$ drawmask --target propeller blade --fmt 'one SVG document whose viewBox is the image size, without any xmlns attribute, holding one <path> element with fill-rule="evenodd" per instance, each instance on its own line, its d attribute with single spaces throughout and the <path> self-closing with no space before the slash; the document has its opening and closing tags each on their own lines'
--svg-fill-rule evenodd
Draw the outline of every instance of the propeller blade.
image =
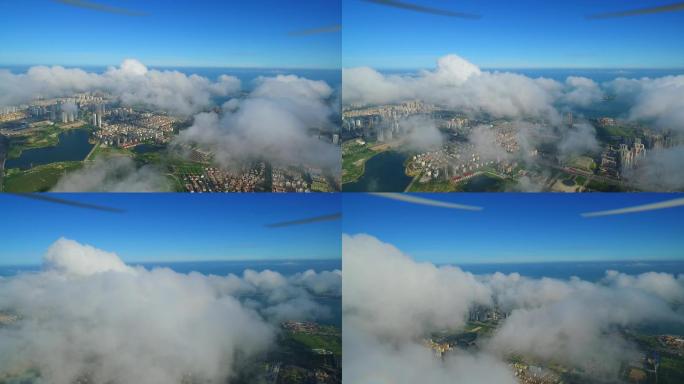
<svg viewBox="0 0 684 384">
<path fill-rule="evenodd" d="M 362 0 L 367 2 L 379 5 L 391 7 L 423 13 L 443 16 L 460 18 L 475 19 L 479 19 L 483 16 L 476 14 L 464 13 L 428 7 L 396 0 Z"/>
<path fill-rule="evenodd" d="M 47 194 L 33 193 L 10 193 L 13 195 L 26 198 L 59 204 L 81 208 L 86 209 L 90 209 L 107 212 L 116 213 L 124 213 L 125 211 L 121 209 L 98 205 L 80 202 L 75 201 L 56 197 Z"/>
<path fill-rule="evenodd" d="M 57 2 L 67 5 L 103 12 L 116 14 L 130 16 L 146 16 L 149 14 L 142 12 L 134 11 L 123 8 L 114 7 L 110 6 L 89 1 L 81 0 L 54 0 Z"/>
<path fill-rule="evenodd" d="M 376 196 L 416 204 L 437 207 L 452 209 L 456 209 L 474 211 L 480 211 L 484 209 L 482 207 L 466 205 L 425 198 L 405 193 L 369 193 Z"/>
<path fill-rule="evenodd" d="M 581 216 L 587 218 L 596 217 L 617 215 L 650 211 L 677 207 L 684 206 L 684 198 L 679 198 L 661 202 L 642 205 L 617 209 L 593 212 L 585 213 L 581 214 Z"/>
<path fill-rule="evenodd" d="M 342 215 L 341 213 L 334 213 L 332 214 L 324 215 L 307 218 L 300 219 L 289 221 L 279 222 L 265 225 L 266 227 L 273 228 L 277 228 L 297 225 L 301 225 L 327 221 L 333 221 L 341 219 Z"/>
<path fill-rule="evenodd" d="M 623 11 L 589 15 L 586 17 L 589 19 L 602 19 L 623 17 L 645 15 L 658 13 L 679 11 L 684 10 L 684 2 L 667 5 Z"/>
</svg>

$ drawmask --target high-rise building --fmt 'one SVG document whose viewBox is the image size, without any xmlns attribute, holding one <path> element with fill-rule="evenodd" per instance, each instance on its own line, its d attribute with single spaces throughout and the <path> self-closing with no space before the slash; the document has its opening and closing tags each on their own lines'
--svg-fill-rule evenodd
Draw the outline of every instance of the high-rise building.
<svg viewBox="0 0 684 384">
<path fill-rule="evenodd" d="M 66 111 L 62 111 L 61 116 L 62 123 L 67 123 L 68 121 L 67 113 Z"/>
<path fill-rule="evenodd" d="M 102 126 L 102 116 L 101 114 L 97 114 L 97 126 L 101 128 Z"/>
<path fill-rule="evenodd" d="M 97 126 L 97 115 L 95 112 L 93 115 L 93 119 L 92 124 L 93 126 Z"/>
</svg>

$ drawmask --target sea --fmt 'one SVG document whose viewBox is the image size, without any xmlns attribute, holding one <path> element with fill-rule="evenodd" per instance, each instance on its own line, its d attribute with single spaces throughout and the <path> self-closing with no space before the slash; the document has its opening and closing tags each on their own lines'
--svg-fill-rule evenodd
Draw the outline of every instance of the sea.
<svg viewBox="0 0 684 384">
<path fill-rule="evenodd" d="M 630 275 L 636 275 L 648 272 L 668 273 L 675 275 L 684 274 L 684 260 L 671 260 L 669 261 L 589 261 L 569 262 L 513 263 L 471 264 L 458 264 L 459 268 L 477 275 L 488 274 L 499 272 L 506 274 L 516 273 L 531 278 L 540 278 L 544 277 L 565 280 L 576 277 L 586 281 L 595 282 L 605 277 L 606 271 L 613 270 Z"/>
<path fill-rule="evenodd" d="M 518 273 L 523 276 L 534 278 L 540 278 L 545 277 L 566 280 L 574 276 L 587 281 L 598 281 L 604 277 L 606 271 L 613 270 L 630 275 L 636 275 L 648 272 L 668 273 L 675 275 L 684 274 L 684 260 L 664 260 L 660 261 L 588 261 L 566 262 L 506 263 L 450 264 L 437 264 L 441 266 L 448 265 L 454 265 L 466 271 L 479 275 L 500 272 L 505 274 Z M 163 262 L 129 263 L 129 265 L 144 267 L 148 269 L 159 268 L 168 268 L 179 273 L 185 273 L 196 272 L 207 275 L 217 275 L 224 276 L 230 274 L 241 275 L 245 270 L 249 269 L 258 271 L 269 270 L 277 272 L 286 276 L 310 270 L 318 272 L 325 271 L 342 270 L 342 262 L 339 258 L 335 260 L 292 260 L 276 261 L 272 260 L 234 261 Z M 16 266 L 0 265 L 0 276 L 7 277 L 26 272 L 37 272 L 41 270 L 41 265 L 26 265 Z"/>
</svg>

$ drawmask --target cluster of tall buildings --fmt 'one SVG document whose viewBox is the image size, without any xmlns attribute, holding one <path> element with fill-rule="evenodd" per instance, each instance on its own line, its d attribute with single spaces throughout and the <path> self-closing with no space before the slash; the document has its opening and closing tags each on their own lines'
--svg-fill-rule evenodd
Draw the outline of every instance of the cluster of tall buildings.
<svg viewBox="0 0 684 384">
<path fill-rule="evenodd" d="M 102 119 L 105 113 L 105 106 L 104 104 L 100 104 L 96 106 L 96 107 L 92 117 L 92 125 L 98 127 L 98 128 L 102 128 Z"/>
<path fill-rule="evenodd" d="M 627 168 L 635 168 L 638 164 L 640 160 L 646 156 L 646 151 L 645 147 L 640 138 L 635 138 L 634 142 L 632 147 L 630 149 L 629 145 L 624 143 L 619 145 L 618 151 L 620 155 L 620 163 L 623 170 Z"/>
<path fill-rule="evenodd" d="M 0 106 L 0 115 L 15 113 L 15 112 L 19 111 L 19 108 L 16 106 L 3 106 L 5 107 Z"/>
<path fill-rule="evenodd" d="M 608 145 L 603 152 L 601 156 L 601 164 L 599 170 L 601 175 L 618 178 L 627 170 L 636 168 L 639 164 L 646 156 L 646 146 L 642 143 L 640 138 L 635 138 L 631 146 L 629 143 L 622 143 L 617 146 Z"/>
<path fill-rule="evenodd" d="M 351 109 L 343 111 L 342 127 L 342 138 L 345 139 L 357 137 L 371 138 L 375 138 L 379 141 L 390 141 L 402 133 L 400 123 L 401 120 L 413 115 L 428 114 L 436 110 L 434 106 L 417 101 L 412 101 L 399 104 L 377 106 L 365 108 Z"/>
</svg>

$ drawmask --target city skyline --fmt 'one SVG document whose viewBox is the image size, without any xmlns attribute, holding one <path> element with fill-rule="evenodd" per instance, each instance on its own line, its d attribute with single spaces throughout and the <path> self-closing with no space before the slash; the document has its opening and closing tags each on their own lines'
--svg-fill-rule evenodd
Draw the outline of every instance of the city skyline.
<svg viewBox="0 0 684 384">
<path fill-rule="evenodd" d="M 484 2 L 466 1 L 451 3 L 429 0 L 412 1 L 417 5 L 478 15 L 482 18 L 458 18 L 422 13 L 355 0 L 343 0 L 343 67 L 367 66 L 379 69 L 401 69 L 432 68 L 436 59 L 447 54 L 457 54 L 484 68 L 684 68 L 683 44 L 677 37 L 681 32 L 684 12 L 670 12 L 606 19 L 588 19 L 588 15 L 663 5 L 663 1 L 653 0 L 629 3 L 613 0 L 598 3 L 587 0 L 559 3 L 551 3 L 534 0 L 513 3 L 501 0 Z"/>
<path fill-rule="evenodd" d="M 12 235 L 13 241 L 0 244 L 0 265 L 39 265 L 48 247 L 60 238 L 65 238 L 116 254 L 126 263 L 147 262 L 285 260 L 313 260 L 336 259 L 340 257 L 339 220 L 280 228 L 268 228 L 268 224 L 312 217 L 339 212 L 339 196 L 327 194 L 303 195 L 237 194 L 198 195 L 182 194 L 56 194 L 66 199 L 80 203 L 93 204 L 123 210 L 123 213 L 106 212 L 34 200 L 10 195 L 0 196 L 0 207 L 4 219 L 0 227 L 0 232 Z"/>
<path fill-rule="evenodd" d="M 346 193 L 343 197 L 344 210 L 343 233 L 348 235 L 367 234 L 397 247 L 419 262 L 442 264 L 519 263 L 584 261 L 651 261 L 681 259 L 684 242 L 679 235 L 682 207 L 615 216 L 586 218 L 580 215 L 590 212 L 629 207 L 668 200 L 673 196 L 665 194 L 589 194 L 576 197 L 562 194 L 528 194 L 506 193 L 480 194 L 424 194 L 434 200 L 483 207 L 482 211 L 454 210 L 406 203 L 371 195 Z"/>
<path fill-rule="evenodd" d="M 205 67 L 339 69 L 341 37 L 334 27 L 340 24 L 341 6 L 313 1 L 299 1 L 284 7 L 279 1 L 269 0 L 247 3 L 213 1 L 168 3 L 160 1 L 137 2 L 113 1 L 93 3 L 99 6 L 113 7 L 123 12 L 104 11 L 57 1 L 35 0 L 23 2 L 5 2 L 0 5 L 0 21 L 3 25 L 0 43 L 3 47 L 0 57 L 0 64 L 4 66 L 23 65 L 107 66 L 117 64 L 127 58 L 135 58 L 151 66 L 160 67 Z M 26 14 L 32 14 L 32 23 L 26 23 Z M 42 12 L 34 12 L 38 6 Z"/>
</svg>

